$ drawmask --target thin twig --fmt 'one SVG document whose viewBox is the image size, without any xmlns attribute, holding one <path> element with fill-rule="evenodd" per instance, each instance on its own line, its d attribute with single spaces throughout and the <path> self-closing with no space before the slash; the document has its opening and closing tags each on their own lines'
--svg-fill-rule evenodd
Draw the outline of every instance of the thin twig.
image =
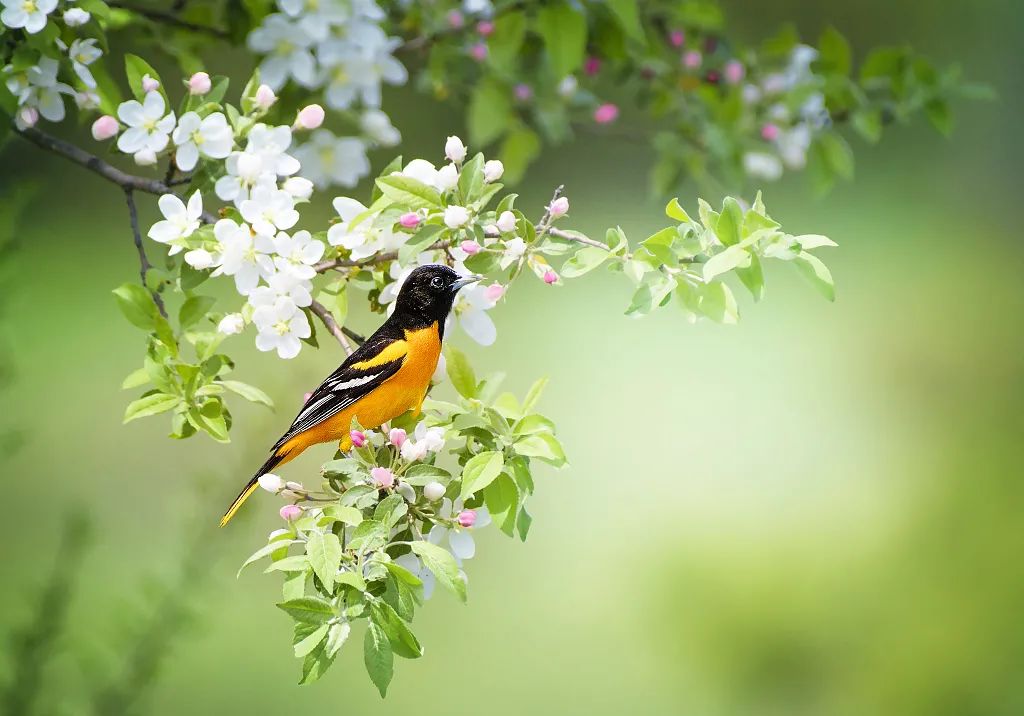
<svg viewBox="0 0 1024 716">
<path fill-rule="evenodd" d="M 132 188 L 125 188 L 124 191 L 129 212 L 130 224 L 136 249 L 139 257 L 140 269 L 140 275 L 143 287 L 147 287 L 147 273 L 151 266 L 146 254 L 139 228 L 137 212 Z M 153 300 L 162 316 L 167 317 L 166 308 L 158 292 L 154 290 L 150 290 Z"/>
<path fill-rule="evenodd" d="M 126 3 L 119 0 L 108 0 L 109 6 L 133 12 L 154 22 L 200 33 L 211 35 L 220 39 L 230 39 L 230 34 L 224 29 L 191 22 L 183 19 L 174 13 L 154 8 L 140 7 L 130 3 Z"/>
<path fill-rule="evenodd" d="M 318 273 L 323 273 L 329 270 L 343 268 L 361 268 L 376 265 L 397 259 L 398 255 L 398 250 L 378 254 L 370 258 L 357 260 L 347 259 L 338 259 L 326 261 L 315 265 L 314 268 Z M 451 241 L 438 241 L 424 248 L 423 251 L 437 250 L 447 248 L 451 245 Z"/>
<path fill-rule="evenodd" d="M 310 305 L 310 309 L 323 323 L 328 330 L 345 350 L 347 355 L 351 355 L 353 350 L 345 330 L 339 325 L 326 307 L 314 300 Z"/>
</svg>

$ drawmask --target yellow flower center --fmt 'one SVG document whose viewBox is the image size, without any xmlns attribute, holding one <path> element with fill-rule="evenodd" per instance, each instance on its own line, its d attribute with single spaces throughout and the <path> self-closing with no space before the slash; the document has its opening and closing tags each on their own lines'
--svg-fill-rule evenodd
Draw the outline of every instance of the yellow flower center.
<svg viewBox="0 0 1024 716">
<path fill-rule="evenodd" d="M 35 13 L 37 10 L 37 5 L 35 0 L 25 0 L 22 4 L 22 8 L 24 12 L 29 13 Z"/>
</svg>

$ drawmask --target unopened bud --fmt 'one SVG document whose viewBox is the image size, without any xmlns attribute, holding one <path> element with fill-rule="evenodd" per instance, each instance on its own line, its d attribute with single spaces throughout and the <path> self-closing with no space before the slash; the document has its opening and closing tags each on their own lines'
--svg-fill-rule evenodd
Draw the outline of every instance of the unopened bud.
<svg viewBox="0 0 1024 716">
<path fill-rule="evenodd" d="M 434 481 L 427 484 L 423 489 L 424 497 L 429 501 L 434 502 L 441 499 L 444 495 L 446 491 L 445 486 L 438 482 Z"/>
<path fill-rule="evenodd" d="M 280 508 L 279 513 L 280 517 L 285 520 L 291 522 L 297 520 L 302 516 L 303 512 L 302 508 L 295 504 L 289 504 Z"/>
<path fill-rule="evenodd" d="M 470 509 L 460 511 L 457 517 L 457 522 L 463 527 L 467 528 L 471 527 L 475 524 L 477 516 L 475 511 Z"/>
<path fill-rule="evenodd" d="M 350 439 L 353 446 L 357 448 L 361 448 L 366 444 L 367 440 L 366 436 L 363 432 L 356 430 L 352 430 L 350 433 Z"/>
<path fill-rule="evenodd" d="M 325 118 L 325 111 L 319 104 L 312 104 L 303 108 L 298 112 L 295 124 L 296 128 L 311 130 L 315 129 L 321 126 Z"/>
<path fill-rule="evenodd" d="M 258 478 L 259 485 L 262 489 L 275 494 L 284 489 L 284 481 L 278 476 L 272 473 L 266 473 Z"/>
<path fill-rule="evenodd" d="M 197 72 L 190 77 L 187 83 L 190 94 L 198 96 L 207 94 L 212 89 L 212 84 L 210 76 L 205 72 Z"/>
<path fill-rule="evenodd" d="M 370 474 L 374 484 L 379 488 L 389 489 L 393 486 L 395 481 L 393 473 L 389 469 L 379 466 L 371 469 Z"/>
</svg>

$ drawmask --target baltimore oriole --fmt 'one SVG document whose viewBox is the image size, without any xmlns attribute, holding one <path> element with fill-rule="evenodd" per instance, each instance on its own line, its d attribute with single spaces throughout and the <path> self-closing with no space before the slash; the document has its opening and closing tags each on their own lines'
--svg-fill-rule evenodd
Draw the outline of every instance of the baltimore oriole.
<svg viewBox="0 0 1024 716">
<path fill-rule="evenodd" d="M 311 445 L 339 441 L 339 449 L 345 453 L 351 448 L 350 427 L 354 417 L 363 427 L 374 428 L 410 410 L 419 413 L 440 355 L 445 323 L 458 291 L 467 284 L 480 280 L 479 276 L 463 277 L 445 265 L 426 265 L 414 269 L 401 287 L 393 314 L 311 394 L 288 430 L 273 447 L 269 458 L 247 484 L 221 519 L 221 526 L 226 525 L 257 486 L 259 477 L 296 457 Z"/>
</svg>

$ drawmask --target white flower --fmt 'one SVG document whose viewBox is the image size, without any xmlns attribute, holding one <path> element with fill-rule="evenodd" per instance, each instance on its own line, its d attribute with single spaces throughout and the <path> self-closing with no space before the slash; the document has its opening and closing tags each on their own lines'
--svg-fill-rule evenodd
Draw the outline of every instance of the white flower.
<svg viewBox="0 0 1024 716">
<path fill-rule="evenodd" d="M 519 261 L 524 254 L 526 249 L 525 241 L 521 237 L 516 237 L 505 242 L 505 248 L 499 263 L 502 270 Z"/>
<path fill-rule="evenodd" d="M 100 97 L 96 92 L 89 90 L 90 91 L 76 92 L 74 95 L 74 100 L 77 107 L 84 110 L 94 110 L 99 108 L 100 102 Z"/>
<path fill-rule="evenodd" d="M 368 137 L 381 146 L 388 147 L 396 146 L 401 141 L 401 134 L 392 124 L 387 114 L 378 109 L 367 109 L 363 114 L 360 120 L 361 129 Z"/>
<path fill-rule="evenodd" d="M 439 452 L 443 449 L 445 442 L 445 433 L 444 429 L 438 426 L 427 428 L 426 421 L 422 421 L 417 424 L 412 437 L 418 442 L 424 442 L 429 452 Z"/>
<path fill-rule="evenodd" d="M 172 194 L 163 194 L 158 201 L 158 207 L 165 218 L 155 223 L 149 230 L 148 237 L 160 243 L 166 244 L 170 247 L 169 254 L 174 255 L 180 252 L 185 246 L 185 240 L 199 227 L 202 213 L 202 198 L 198 189 L 189 197 L 187 206 L 176 196 Z"/>
<path fill-rule="evenodd" d="M 309 141 L 298 148 L 295 153 L 303 169 L 303 175 L 319 187 L 335 184 L 348 187 L 355 186 L 361 178 L 368 174 L 370 167 L 364 144 L 360 139 L 352 137 L 337 137 L 327 129 L 320 129 L 314 131 Z"/>
<path fill-rule="evenodd" d="M 145 149 L 156 153 L 161 151 L 168 145 L 169 135 L 175 125 L 175 116 L 173 111 L 165 115 L 165 101 L 159 92 L 146 93 L 143 103 L 133 100 L 119 104 L 117 113 L 122 122 L 129 127 L 118 139 L 118 149 L 123 152 L 132 154 Z"/>
<path fill-rule="evenodd" d="M 493 344 L 496 339 L 496 327 L 493 321 L 487 313 L 498 302 L 489 296 L 487 287 L 476 283 L 464 287 L 458 294 L 452 313 L 457 319 L 461 328 L 475 341 L 481 345 L 488 346 Z"/>
<path fill-rule="evenodd" d="M 41 116 L 52 122 L 59 122 L 65 118 L 65 107 L 61 94 L 74 94 L 74 90 L 66 84 L 56 81 L 60 63 L 55 59 L 45 56 L 40 58 L 38 64 L 21 73 L 14 73 L 11 65 L 5 66 L 4 71 L 8 76 L 6 86 L 17 99 L 19 106 L 36 109 Z"/>
<path fill-rule="evenodd" d="M 782 175 L 783 169 L 781 161 L 774 155 L 764 152 L 748 152 L 743 157 L 743 163 L 745 171 L 750 177 L 772 181 L 779 179 Z"/>
<path fill-rule="evenodd" d="M 215 185 L 215 192 L 219 198 L 225 201 L 233 201 L 237 207 L 248 198 L 253 187 L 263 180 L 267 180 L 272 184 L 276 183 L 276 174 L 270 171 L 265 171 L 263 161 L 259 155 L 252 152 L 232 152 L 227 158 L 225 165 L 227 174 L 219 178 Z"/>
<path fill-rule="evenodd" d="M 451 228 L 458 228 L 465 225 L 470 219 L 469 211 L 464 207 L 456 205 L 451 205 L 445 208 L 443 216 L 445 225 Z"/>
<path fill-rule="evenodd" d="M 310 199 L 313 189 L 313 183 L 306 178 L 294 176 L 287 178 L 281 187 L 292 196 L 297 201 Z"/>
<path fill-rule="evenodd" d="M 275 183 L 265 182 L 259 184 L 251 191 L 250 198 L 241 202 L 239 208 L 242 218 L 251 224 L 256 233 L 272 236 L 279 230 L 291 229 L 297 222 L 300 214 L 294 209 L 294 200 L 290 193 L 277 187 Z"/>
<path fill-rule="evenodd" d="M 487 507 L 482 507 L 475 508 L 476 518 L 472 527 L 466 528 L 458 526 L 450 528 L 440 525 L 436 525 L 431 529 L 427 541 L 440 546 L 447 537 L 448 547 L 457 560 L 471 559 L 475 554 L 475 543 L 470 531 L 484 527 L 492 523 Z M 438 514 L 446 520 L 455 519 L 463 509 L 462 499 L 453 502 L 445 497 Z"/>
<path fill-rule="evenodd" d="M 182 171 L 189 171 L 194 168 L 200 155 L 216 159 L 224 159 L 230 155 L 233 144 L 233 134 L 223 113 L 215 112 L 201 119 L 196 112 L 186 112 L 180 119 L 173 133 L 173 139 L 176 146 L 175 162 Z"/>
<path fill-rule="evenodd" d="M 80 8 L 73 7 L 65 11 L 63 15 L 63 19 L 66 25 L 70 27 L 77 27 L 86 24 L 91 18 L 91 14 L 88 12 Z"/>
<path fill-rule="evenodd" d="M 261 160 L 263 170 L 281 176 L 290 176 L 300 170 L 300 162 L 294 157 L 286 153 L 291 144 L 292 138 L 291 128 L 286 125 L 270 126 L 261 123 L 253 126 L 248 135 L 246 151 L 257 155 Z"/>
<path fill-rule="evenodd" d="M 281 298 L 286 298 L 299 307 L 307 307 L 312 303 L 311 288 L 312 284 L 308 281 L 304 280 L 289 272 L 277 272 L 266 278 L 267 285 L 255 288 L 248 296 L 248 302 L 254 307 L 273 305 Z"/>
<path fill-rule="evenodd" d="M 152 149 L 145 148 L 136 152 L 133 156 L 135 163 L 140 166 L 154 166 L 157 162 L 157 155 Z"/>
<path fill-rule="evenodd" d="M 240 333 L 244 329 L 245 323 L 244 318 L 241 313 L 232 313 L 227 315 L 219 322 L 217 330 L 224 335 L 232 335 Z"/>
<path fill-rule="evenodd" d="M 423 593 L 424 599 L 429 599 L 432 595 L 436 582 L 433 573 L 426 567 L 416 555 L 410 552 L 395 559 L 394 563 L 404 568 L 413 574 L 421 580 L 423 587 Z"/>
<path fill-rule="evenodd" d="M 407 164 L 401 171 L 395 173 L 399 175 L 409 177 L 429 186 L 437 188 L 437 176 L 438 172 L 432 163 L 422 159 L 414 159 Z"/>
<path fill-rule="evenodd" d="M 347 197 L 336 197 L 333 206 L 343 221 L 329 227 L 327 238 L 331 245 L 339 245 L 349 250 L 352 259 L 357 260 L 367 258 L 380 251 L 387 251 L 399 249 L 409 239 L 409 234 L 402 232 L 393 232 L 390 225 L 378 228 L 373 227 L 375 216 L 368 217 L 355 226 L 351 223 L 354 218 L 366 211 L 366 207 L 362 203 Z"/>
<path fill-rule="evenodd" d="M 804 122 L 790 129 L 780 132 L 776 140 L 776 145 L 783 163 L 791 169 L 802 169 L 806 164 L 806 156 L 812 140 L 811 128 Z"/>
<path fill-rule="evenodd" d="M 184 259 L 189 265 L 198 270 L 204 270 L 213 267 L 216 263 L 216 258 L 207 250 L 203 248 L 198 248 L 185 252 Z"/>
<path fill-rule="evenodd" d="M 303 86 L 308 88 L 314 86 L 316 79 L 316 62 L 310 50 L 313 40 L 300 23 L 291 22 L 284 14 L 271 14 L 265 18 L 262 25 L 254 29 L 248 36 L 248 45 L 253 51 L 266 55 L 259 67 L 261 79 L 272 88 L 276 90 L 282 87 L 290 76 Z"/>
<path fill-rule="evenodd" d="M 436 185 L 439 190 L 443 192 L 454 188 L 458 184 L 459 176 L 458 170 L 454 164 L 447 164 L 437 171 Z"/>
<path fill-rule="evenodd" d="M 86 86 L 90 88 L 96 88 L 96 82 L 88 66 L 102 56 L 102 50 L 96 46 L 97 40 L 89 37 L 89 39 L 77 39 L 73 41 L 68 51 L 68 55 L 72 63 L 73 70 Z"/>
<path fill-rule="evenodd" d="M 57 0 L 0 0 L 4 8 L 0 15 L 0 23 L 12 29 L 24 28 L 27 33 L 32 34 L 39 33 L 47 24 L 47 15 L 57 7 Z"/>
<path fill-rule="evenodd" d="M 253 314 L 253 321 L 259 331 L 256 340 L 256 346 L 261 351 L 276 350 L 279 356 L 284 359 L 294 358 L 301 350 L 301 339 L 311 336 L 311 329 L 305 314 L 296 307 L 294 303 L 286 299 L 279 299 L 274 305 L 257 307 Z"/>
<path fill-rule="evenodd" d="M 502 177 L 504 170 L 503 163 L 499 160 L 490 160 L 485 162 L 483 169 L 485 181 L 489 184 L 498 180 Z"/>
<path fill-rule="evenodd" d="M 297 278 L 309 280 L 316 276 L 314 266 L 323 256 L 325 248 L 321 241 L 313 239 L 309 231 L 301 230 L 290 236 L 284 232 L 280 232 L 274 240 L 274 246 L 277 254 L 274 258 L 275 265 L 280 272 L 290 273 Z"/>
<path fill-rule="evenodd" d="M 347 109 L 359 99 L 365 107 L 380 107 L 382 81 L 394 85 L 404 84 L 408 76 L 406 68 L 390 53 L 402 43 L 399 38 L 387 38 L 379 26 L 368 23 L 356 23 L 348 29 L 347 38 L 333 38 L 321 44 L 319 50 L 319 59 L 328 79 L 324 97 L 329 106 L 338 109 Z"/>
<path fill-rule="evenodd" d="M 515 215 L 512 211 L 506 210 L 501 213 L 497 220 L 496 225 L 499 231 L 503 233 L 509 233 L 514 231 L 517 223 Z"/>
<path fill-rule="evenodd" d="M 274 249 L 272 239 L 261 234 L 253 235 L 248 225 L 244 223 L 240 225 L 229 219 L 220 219 L 214 226 L 214 234 L 220 245 L 221 262 L 213 275 L 228 275 L 234 277 L 237 291 L 243 295 L 247 295 L 255 289 L 261 277 L 268 277 L 274 273 L 274 267 L 271 255 Z"/>
<path fill-rule="evenodd" d="M 276 494 L 285 488 L 285 481 L 280 477 L 272 473 L 265 473 L 258 478 L 258 483 L 261 488 L 267 491 Z"/>
<path fill-rule="evenodd" d="M 458 136 L 448 136 L 445 146 L 445 155 L 451 162 L 460 163 L 465 159 L 467 152 L 467 148 Z"/>
</svg>

